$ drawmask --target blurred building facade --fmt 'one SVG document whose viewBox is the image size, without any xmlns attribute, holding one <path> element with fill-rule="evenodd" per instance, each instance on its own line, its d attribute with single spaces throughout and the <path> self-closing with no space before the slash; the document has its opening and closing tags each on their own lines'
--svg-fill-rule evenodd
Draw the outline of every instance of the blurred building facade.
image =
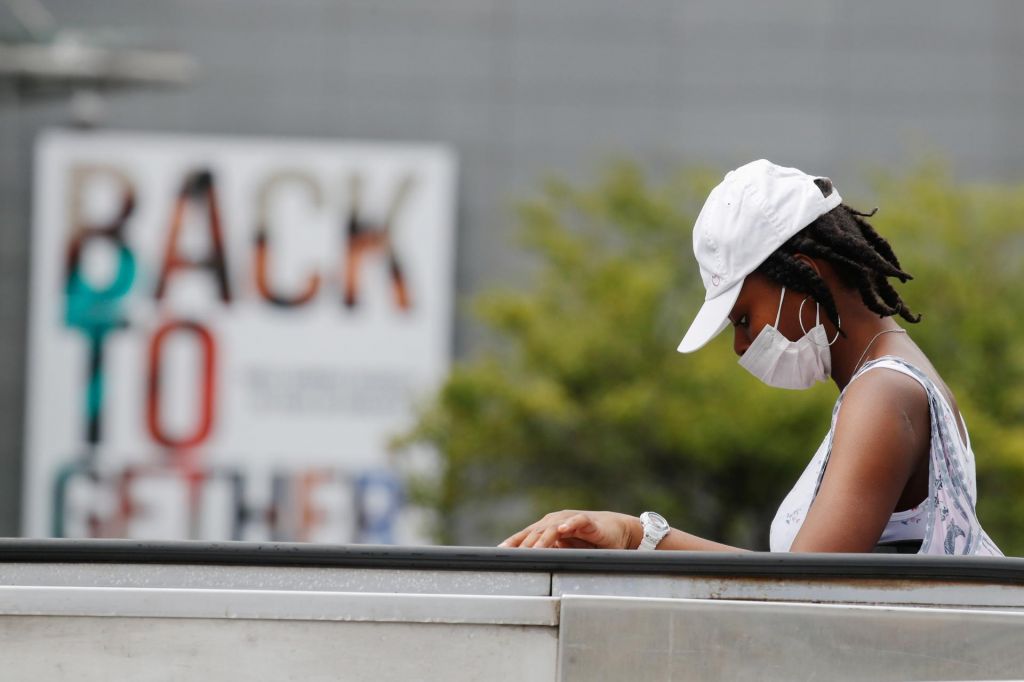
<svg viewBox="0 0 1024 682">
<path fill-rule="evenodd" d="M 400 0 L 184 0 L 142 3 L 131 0 L 45 1 L 60 26 L 136 46 L 181 50 L 197 58 L 201 72 L 193 85 L 180 90 L 116 92 L 104 99 L 103 126 L 115 129 L 272 137 L 308 137 L 449 143 L 460 158 L 457 291 L 464 297 L 489 285 L 517 280 L 512 206 L 546 175 L 586 178 L 609 157 L 632 157 L 655 171 L 693 163 L 727 168 L 759 156 L 829 175 L 841 183 L 875 167 L 903 167 L 920 152 L 941 154 L 964 179 L 1021 179 L 1024 162 L 1024 132 L 1017 122 L 1024 103 L 1024 5 L 1007 0 L 968 3 L 852 1 L 758 3 L 574 0 L 564 2 L 441 0 L 425 4 Z M 3 82 L 0 92 L 0 535 L 19 533 L 33 144 L 39 130 L 69 123 L 66 98 L 38 99 Z M 477 342 L 471 322 L 461 315 L 453 331 L 457 356 Z M 0 35 L 15 36 L 19 27 L 0 4 Z"/>
</svg>

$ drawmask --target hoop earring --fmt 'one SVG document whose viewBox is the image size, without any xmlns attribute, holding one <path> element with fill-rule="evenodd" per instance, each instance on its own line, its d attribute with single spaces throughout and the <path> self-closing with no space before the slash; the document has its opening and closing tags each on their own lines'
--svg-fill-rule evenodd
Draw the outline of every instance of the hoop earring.
<svg viewBox="0 0 1024 682">
<path fill-rule="evenodd" d="M 838 339 L 840 334 L 841 318 L 837 312 L 837 318 L 836 333 L 834 338 L 824 346 L 815 343 L 812 338 L 811 342 L 820 347 L 829 347 L 835 343 Z M 802 314 L 803 306 L 810 297 L 811 296 L 806 296 L 801 302 L 798 312 L 798 322 L 802 331 L 805 336 L 809 333 L 805 328 L 802 321 Z M 816 325 L 820 323 L 820 306 L 816 300 Z"/>
</svg>

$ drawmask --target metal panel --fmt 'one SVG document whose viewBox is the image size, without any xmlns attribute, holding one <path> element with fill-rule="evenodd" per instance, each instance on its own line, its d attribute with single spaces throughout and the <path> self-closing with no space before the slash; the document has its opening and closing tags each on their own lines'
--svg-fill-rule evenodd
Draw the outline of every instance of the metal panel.
<svg viewBox="0 0 1024 682">
<path fill-rule="evenodd" d="M 352 568 L 264 566 L 237 566 L 192 564 L 70 563 L 0 563 L 0 585 L 107 587 L 155 587 L 197 589 L 284 590 L 328 592 L 357 592 L 443 594 L 469 594 L 545 596 L 550 594 L 550 574 L 507 571 L 411 570 L 380 568 Z"/>
<path fill-rule="evenodd" d="M 802 601 L 806 602 L 974 607 L 998 607 L 1002 609 L 1024 609 L 1024 585 L 975 582 L 954 582 L 949 580 L 838 578 L 816 580 L 808 577 L 685 576 L 604 574 L 575 574 L 554 574 L 552 581 L 552 595 L 599 595 L 662 598 L 752 600 L 757 601 Z"/>
<path fill-rule="evenodd" d="M 559 661 L 561 680 L 594 682 L 629 679 L 716 680 L 946 680 L 1019 679 L 1024 668 L 1024 614 L 994 611 L 742 602 L 719 600 L 678 600 L 564 596 Z"/>
<path fill-rule="evenodd" d="M 522 625 L 555 626 L 558 622 L 558 600 L 550 597 L 525 597 L 348 593 L 270 591 L 60 587 L 6 587 L 0 587 L 0 615 L 79 616 L 350 621 Z"/>
<path fill-rule="evenodd" d="M 89 682 L 120 680 L 155 682 L 192 679 L 225 682 L 280 682 L 286 680 L 317 682 L 358 680 L 539 681 L 556 679 L 557 631 L 553 627 L 524 626 L 327 622 L 270 620 L 202 620 L 115 618 L 79 618 L 0 616 L 0 655 L 4 668 L 4 679 Z"/>
</svg>

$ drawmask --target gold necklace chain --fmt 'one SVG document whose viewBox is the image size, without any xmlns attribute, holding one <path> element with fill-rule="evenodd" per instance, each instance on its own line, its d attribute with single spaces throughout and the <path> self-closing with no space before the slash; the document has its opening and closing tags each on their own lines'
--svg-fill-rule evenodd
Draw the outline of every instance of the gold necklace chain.
<svg viewBox="0 0 1024 682">
<path fill-rule="evenodd" d="M 890 329 L 881 331 L 874 335 L 865 348 L 857 362 L 854 370 L 851 374 L 851 378 L 859 370 L 860 366 L 868 351 L 876 340 L 882 335 L 886 333 L 906 333 L 906 330 L 899 328 L 895 329 Z"/>
</svg>

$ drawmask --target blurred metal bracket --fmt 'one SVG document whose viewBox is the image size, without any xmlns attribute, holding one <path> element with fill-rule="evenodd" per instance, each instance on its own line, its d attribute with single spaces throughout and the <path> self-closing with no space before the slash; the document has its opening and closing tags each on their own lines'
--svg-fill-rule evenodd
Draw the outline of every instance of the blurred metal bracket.
<svg viewBox="0 0 1024 682">
<path fill-rule="evenodd" d="M 5 4 L 22 35 L 17 38 L 0 38 L 0 83 L 12 83 L 18 95 L 38 97 L 71 95 L 72 118 L 81 125 L 96 125 L 103 116 L 103 102 L 100 92 L 133 87 L 181 87 L 193 81 L 199 68 L 195 59 L 181 52 L 135 48 L 104 43 L 95 36 L 78 31 L 61 29 L 41 0 L 6 0 Z"/>
<path fill-rule="evenodd" d="M 0 42 L 0 79 L 13 81 L 29 90 L 76 89 L 108 89 L 136 86 L 176 87 L 185 85 L 193 80 L 198 70 L 198 63 L 190 56 L 179 52 L 107 47 L 87 43 L 83 36 L 73 33 L 61 33 L 50 43 L 24 42 Z"/>
</svg>

